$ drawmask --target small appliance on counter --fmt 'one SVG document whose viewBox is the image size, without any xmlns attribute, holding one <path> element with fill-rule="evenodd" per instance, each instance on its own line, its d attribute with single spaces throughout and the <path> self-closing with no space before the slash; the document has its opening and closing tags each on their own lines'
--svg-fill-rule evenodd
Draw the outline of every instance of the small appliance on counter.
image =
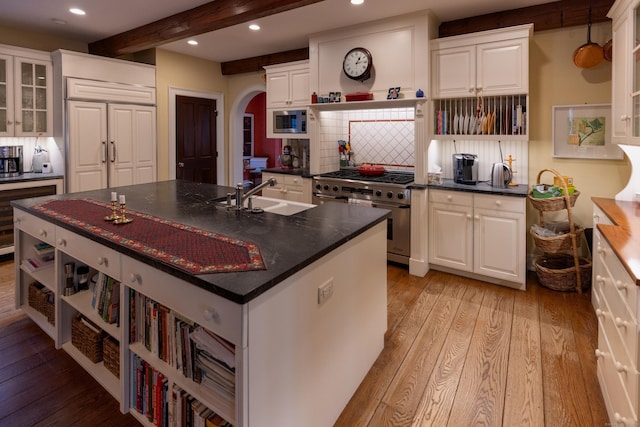
<svg viewBox="0 0 640 427">
<path fill-rule="evenodd" d="M 0 177 L 8 177 L 23 175 L 23 146 L 0 146 Z"/>
<path fill-rule="evenodd" d="M 478 156 L 474 154 L 456 153 L 452 155 L 453 161 L 453 166 L 454 180 L 456 183 L 476 185 L 478 181 Z"/>
<path fill-rule="evenodd" d="M 286 146 L 283 146 L 283 152 L 282 156 L 281 154 L 279 159 L 281 166 L 282 169 L 293 169 L 294 155 L 292 152 L 292 147 L 288 145 L 284 145 Z"/>
<path fill-rule="evenodd" d="M 493 163 L 491 171 L 491 186 L 499 188 L 507 188 L 511 182 L 513 176 L 512 171 L 509 165 L 505 163 Z"/>
</svg>

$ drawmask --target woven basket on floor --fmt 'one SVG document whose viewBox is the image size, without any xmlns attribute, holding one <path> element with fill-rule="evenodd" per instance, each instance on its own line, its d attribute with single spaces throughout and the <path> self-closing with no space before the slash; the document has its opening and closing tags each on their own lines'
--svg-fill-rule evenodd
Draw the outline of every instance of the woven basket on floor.
<svg viewBox="0 0 640 427">
<path fill-rule="evenodd" d="M 72 344 L 90 360 L 94 363 L 97 363 L 103 360 L 103 339 L 106 333 L 97 326 L 87 319 L 78 314 L 72 321 Z M 99 332 L 97 333 L 85 324 L 81 319 L 89 323 L 96 328 Z"/>
<path fill-rule="evenodd" d="M 546 253 L 554 253 L 567 250 L 573 250 L 572 245 L 571 234 L 567 233 L 559 236 L 547 237 L 541 236 L 533 231 L 533 227 L 530 228 L 530 233 L 535 243 L 537 248 Z M 581 237 L 584 231 L 584 228 L 576 224 L 574 227 L 576 238 L 576 243 L 579 247 Z"/>
<path fill-rule="evenodd" d="M 118 341 L 108 335 L 103 338 L 103 356 L 104 366 L 112 373 L 119 379 L 120 366 L 119 368 L 119 345 Z"/>
<path fill-rule="evenodd" d="M 577 291 L 577 285 L 576 287 L 577 278 L 575 270 L 575 262 L 573 256 L 568 254 L 547 254 L 535 258 L 534 264 L 539 282 L 544 286 L 550 289 L 558 291 Z M 580 277 L 582 290 L 588 289 L 590 285 L 591 279 L 592 264 L 587 258 L 579 258 L 580 268 Z"/>
<path fill-rule="evenodd" d="M 44 315 L 47 319 L 49 323 L 55 326 L 55 304 L 51 300 L 50 295 L 53 295 L 48 289 L 38 282 L 34 282 L 28 285 L 28 305 Z"/>
</svg>

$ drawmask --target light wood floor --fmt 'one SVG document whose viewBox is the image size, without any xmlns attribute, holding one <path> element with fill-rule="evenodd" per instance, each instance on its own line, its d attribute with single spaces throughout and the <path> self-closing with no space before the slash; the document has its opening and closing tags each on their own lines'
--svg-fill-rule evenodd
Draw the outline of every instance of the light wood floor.
<svg viewBox="0 0 640 427">
<path fill-rule="evenodd" d="M 527 292 L 518 291 L 434 271 L 421 278 L 409 275 L 405 267 L 390 265 L 388 269 L 388 328 L 384 350 L 338 420 L 336 426 L 545 426 L 608 426 L 605 408 L 597 381 L 595 355 L 597 323 L 588 295 L 554 292 L 538 285 L 534 275 L 530 278 Z M 58 425 L 63 426 L 136 426 L 134 418 L 119 414 L 117 403 L 63 351 L 54 349 L 52 341 L 22 313 L 13 309 L 13 262 L 0 262 L 0 426 Z"/>
</svg>

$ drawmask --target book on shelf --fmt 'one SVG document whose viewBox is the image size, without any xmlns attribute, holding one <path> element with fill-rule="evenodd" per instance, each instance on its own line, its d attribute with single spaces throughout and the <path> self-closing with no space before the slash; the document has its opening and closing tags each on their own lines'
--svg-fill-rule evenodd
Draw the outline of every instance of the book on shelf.
<svg viewBox="0 0 640 427">
<path fill-rule="evenodd" d="M 51 245 L 45 242 L 39 242 L 35 244 L 34 243 L 33 247 L 36 254 L 44 260 L 53 260 L 55 253 L 55 248 Z"/>
<path fill-rule="evenodd" d="M 54 258 L 44 259 L 40 256 L 33 256 L 35 257 L 27 258 L 22 260 L 20 265 L 26 270 L 30 272 L 34 272 L 50 268 L 54 266 Z"/>
<path fill-rule="evenodd" d="M 111 324 L 115 323 L 119 324 L 120 287 L 120 283 L 114 279 L 103 273 L 99 272 L 93 291 L 91 305 L 93 309 L 97 311 L 98 315 L 101 316 L 104 321 Z"/>
</svg>

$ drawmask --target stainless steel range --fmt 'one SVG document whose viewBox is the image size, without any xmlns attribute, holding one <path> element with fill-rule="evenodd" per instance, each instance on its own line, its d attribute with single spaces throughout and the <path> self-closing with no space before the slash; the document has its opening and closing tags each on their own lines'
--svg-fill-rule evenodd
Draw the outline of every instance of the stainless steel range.
<svg viewBox="0 0 640 427">
<path fill-rule="evenodd" d="M 388 220 L 387 229 L 387 244 L 388 260 L 408 265 L 410 254 L 410 192 L 409 185 L 413 183 L 414 177 L 413 173 L 399 172 L 386 172 L 382 175 L 376 176 L 363 176 L 356 170 L 345 169 L 320 175 L 313 178 L 313 196 L 312 200 L 314 204 L 321 204 L 327 201 L 357 204 L 362 204 L 390 210 L 392 214 Z"/>
</svg>

